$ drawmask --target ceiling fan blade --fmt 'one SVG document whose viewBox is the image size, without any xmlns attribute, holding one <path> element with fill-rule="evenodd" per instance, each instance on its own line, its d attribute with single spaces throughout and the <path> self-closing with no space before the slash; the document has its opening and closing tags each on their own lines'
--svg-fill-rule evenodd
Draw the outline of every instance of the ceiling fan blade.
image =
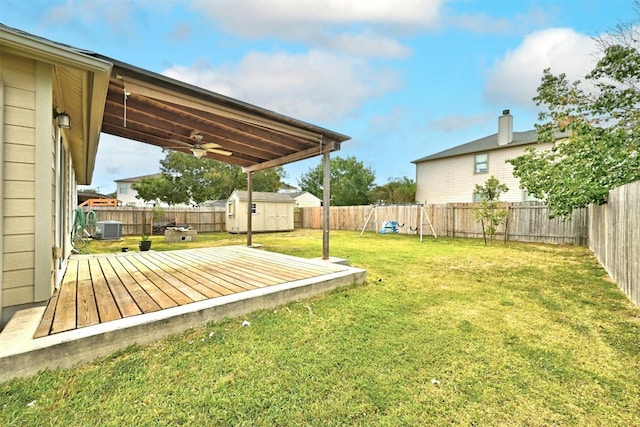
<svg viewBox="0 0 640 427">
<path fill-rule="evenodd" d="M 222 146 L 216 143 L 210 142 L 209 143 L 199 144 L 200 148 L 207 149 L 205 150 L 219 148 Z"/>
<path fill-rule="evenodd" d="M 225 156 L 231 156 L 233 153 L 231 151 L 215 149 L 208 149 L 205 151 Z"/>
</svg>

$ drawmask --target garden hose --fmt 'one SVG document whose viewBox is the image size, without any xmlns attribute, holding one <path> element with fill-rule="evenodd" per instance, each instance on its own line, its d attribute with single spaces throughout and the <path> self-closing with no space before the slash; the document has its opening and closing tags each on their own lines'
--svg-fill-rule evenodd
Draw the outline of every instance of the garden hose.
<svg viewBox="0 0 640 427">
<path fill-rule="evenodd" d="M 93 211 L 89 211 L 86 215 L 82 208 L 76 208 L 75 213 L 74 222 L 72 232 L 72 239 L 71 239 L 74 249 L 81 253 L 90 253 L 88 246 L 88 240 L 91 235 L 88 230 L 95 231 L 96 221 L 96 213 Z"/>
</svg>

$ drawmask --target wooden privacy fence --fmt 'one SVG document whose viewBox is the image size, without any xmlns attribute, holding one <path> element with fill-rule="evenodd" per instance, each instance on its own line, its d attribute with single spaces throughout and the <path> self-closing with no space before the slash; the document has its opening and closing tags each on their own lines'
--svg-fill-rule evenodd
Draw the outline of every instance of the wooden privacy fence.
<svg viewBox="0 0 640 427">
<path fill-rule="evenodd" d="M 640 307 L 640 180 L 609 191 L 607 204 L 589 207 L 589 247 L 610 276 L 631 301 Z"/>
<path fill-rule="evenodd" d="M 398 232 L 402 234 L 418 234 L 422 223 L 422 235 L 431 235 L 433 230 L 437 236 L 482 238 L 482 225 L 472 217 L 473 203 L 455 203 L 457 204 L 395 205 L 330 207 L 330 228 L 336 230 L 347 230 L 373 232 L 382 228 L 385 221 L 398 221 Z M 575 211 L 570 220 L 549 219 L 550 210 L 540 202 L 506 203 L 508 212 L 507 221 L 497 229 L 496 239 L 511 241 L 586 245 L 588 236 L 588 211 L 584 209 Z M 299 208 L 302 212 L 301 228 L 322 228 L 323 211 L 321 207 Z"/>
<path fill-rule="evenodd" d="M 92 209 L 96 214 L 98 221 L 117 221 L 122 223 L 122 235 L 151 234 L 150 228 L 152 223 L 157 222 L 169 222 L 174 221 L 178 224 L 187 224 L 191 227 L 199 232 L 221 232 L 226 231 L 225 214 L 224 209 L 200 208 L 163 208 L 161 217 L 154 221 L 153 218 L 153 210 L 149 208 L 121 207 L 96 207 Z"/>
</svg>

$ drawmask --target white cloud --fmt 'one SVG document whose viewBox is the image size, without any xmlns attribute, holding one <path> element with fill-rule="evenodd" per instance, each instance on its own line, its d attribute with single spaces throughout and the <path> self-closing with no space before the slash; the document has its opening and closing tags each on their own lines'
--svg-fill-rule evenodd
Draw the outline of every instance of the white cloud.
<svg viewBox="0 0 640 427">
<path fill-rule="evenodd" d="M 334 25 L 352 23 L 370 23 L 388 25 L 432 25 L 438 17 L 438 11 L 442 0 L 403 0 L 402 5 L 386 0 L 354 0 L 350 1 L 340 0 L 230 0 L 223 1 L 195 0 L 192 7 L 203 11 L 222 25 L 238 34 L 251 35 L 287 31 L 292 26 L 299 28 L 311 25 Z"/>
<path fill-rule="evenodd" d="M 246 55 L 239 64 L 226 64 L 216 69 L 206 62 L 197 63 L 190 66 L 174 66 L 164 71 L 163 74 L 225 95 L 304 120 L 328 122 L 344 117 L 368 100 L 381 95 L 399 86 L 399 80 L 393 72 L 373 68 L 364 61 L 354 58 L 317 51 L 312 51 L 305 54 L 291 54 L 282 52 L 270 54 L 254 52 Z"/>
<path fill-rule="evenodd" d="M 525 13 L 518 13 L 511 17 L 503 17 L 493 16 L 486 13 L 466 14 L 462 14 L 450 16 L 447 20 L 455 27 L 478 33 L 497 34 L 526 34 L 534 29 L 544 27 L 552 18 L 557 12 L 557 6 L 551 5 L 545 9 L 533 8 Z"/>
<path fill-rule="evenodd" d="M 116 190 L 115 180 L 151 174 L 158 173 L 160 168 L 159 161 L 165 157 L 160 148 L 155 146 L 122 138 L 107 134 L 101 134 L 94 175 L 90 187 L 97 188 L 105 194 Z"/>
<path fill-rule="evenodd" d="M 443 132 L 449 132 L 476 127 L 476 126 L 485 124 L 496 117 L 494 114 L 482 113 L 464 116 L 462 115 L 452 115 L 440 118 L 433 121 L 428 125 L 430 129 Z"/>
<path fill-rule="evenodd" d="M 315 47 L 340 49 L 353 55 L 395 58 L 407 56 L 410 51 L 393 38 L 398 34 L 403 34 L 412 29 L 433 27 L 438 24 L 439 10 L 442 0 L 403 0 L 401 5 L 385 0 L 355 0 L 351 1 L 339 0 L 232 0 L 220 1 L 196 0 L 193 4 L 193 8 L 204 13 L 225 31 L 247 38 L 275 37 L 279 39 L 304 43 Z"/>
<path fill-rule="evenodd" d="M 544 69 L 550 68 L 553 74 L 565 73 L 570 81 L 583 78 L 593 66 L 595 59 L 596 43 L 592 38 L 578 33 L 571 29 L 549 29 L 532 33 L 525 38 L 521 45 L 514 50 L 508 51 L 504 57 L 496 63 L 489 76 L 485 88 L 484 94 L 488 100 L 500 105 L 510 105 L 514 107 L 535 108 L 535 104 L 532 100 L 541 81 Z"/>
<path fill-rule="evenodd" d="M 400 43 L 396 40 L 368 32 L 360 34 L 349 34 L 347 33 L 339 35 L 331 39 L 327 46 L 332 47 L 338 51 L 344 52 L 355 56 L 393 58 L 403 58 L 411 55 L 411 50 Z"/>
</svg>

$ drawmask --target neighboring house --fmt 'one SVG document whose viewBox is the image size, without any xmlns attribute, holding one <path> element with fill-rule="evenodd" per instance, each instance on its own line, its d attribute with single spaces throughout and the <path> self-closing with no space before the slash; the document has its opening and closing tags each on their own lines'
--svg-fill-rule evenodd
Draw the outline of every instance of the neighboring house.
<svg viewBox="0 0 640 427">
<path fill-rule="evenodd" d="M 290 231 L 294 229 L 294 209 L 295 201 L 289 194 L 283 193 L 253 192 L 251 214 L 252 220 L 252 230 L 256 232 L 273 231 Z M 235 190 L 230 196 L 227 203 L 226 220 L 226 228 L 229 233 L 247 233 L 248 191 L 243 191 Z"/>
<path fill-rule="evenodd" d="M 141 207 L 156 206 L 167 207 L 169 204 L 158 202 L 147 202 L 141 199 L 137 198 L 137 191 L 132 188 L 132 185 L 139 182 L 144 178 L 156 178 L 160 176 L 160 174 L 148 175 L 114 180 L 117 186 L 116 195 L 117 200 L 121 203 L 122 206 L 129 207 Z"/>
<path fill-rule="evenodd" d="M 291 185 L 286 183 L 282 183 L 278 191 L 280 193 L 295 193 L 299 191 L 297 187 Z"/>
<path fill-rule="evenodd" d="M 226 204 L 226 200 L 216 201 L 207 201 L 200 204 L 193 203 L 189 204 L 180 203 L 171 205 L 161 201 L 145 201 L 136 197 L 138 193 L 132 186 L 134 184 L 139 182 L 145 178 L 156 178 L 162 176 L 160 173 L 154 174 L 128 178 L 121 179 L 115 181 L 117 186 L 117 199 L 123 207 L 154 207 L 156 206 L 164 208 L 169 207 L 196 207 L 194 206 L 205 207 L 220 208 L 225 209 Z"/>
<path fill-rule="evenodd" d="M 295 201 L 295 207 L 318 207 L 322 206 L 322 200 L 317 197 L 309 192 L 304 191 L 302 192 L 288 193 Z"/>
<path fill-rule="evenodd" d="M 551 148 L 555 142 L 537 143 L 538 133 L 534 130 L 519 132 L 513 132 L 513 117 L 507 109 L 498 120 L 498 133 L 478 139 L 426 157 L 413 161 L 416 166 L 417 202 L 436 203 L 476 202 L 480 200 L 474 190 L 476 184 L 483 185 L 492 175 L 508 187 L 509 191 L 500 196 L 502 201 L 515 202 L 536 200 L 519 187 L 519 179 L 513 176 L 513 166 L 505 161 L 523 154 L 526 148 L 533 147 L 540 150 Z M 556 141 L 565 137 L 565 134 L 555 134 Z"/>
<path fill-rule="evenodd" d="M 48 301 L 66 266 L 66 261 L 72 250 L 71 234 L 77 200 L 77 185 L 89 185 L 92 177 L 112 67 L 112 63 L 85 54 L 77 50 L 0 25 L 0 180 L 0 237 L 1 255 L 0 260 L 0 325 L 4 324 L 16 310 L 29 305 Z"/>
</svg>

